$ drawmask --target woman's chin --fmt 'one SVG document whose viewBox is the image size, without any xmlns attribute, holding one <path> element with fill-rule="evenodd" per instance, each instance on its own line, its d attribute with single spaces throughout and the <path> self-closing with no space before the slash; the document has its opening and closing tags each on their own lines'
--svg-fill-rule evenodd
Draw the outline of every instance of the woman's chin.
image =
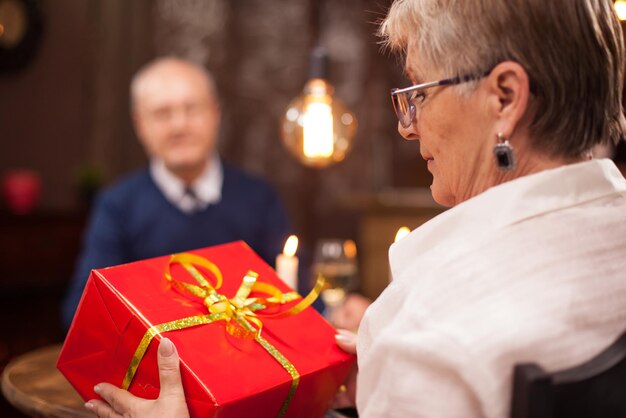
<svg viewBox="0 0 626 418">
<path fill-rule="evenodd" d="M 455 202 L 454 196 L 447 190 L 443 190 L 439 187 L 433 182 L 430 187 L 431 193 L 433 198 L 435 202 L 445 207 L 450 207 L 454 206 Z"/>
</svg>

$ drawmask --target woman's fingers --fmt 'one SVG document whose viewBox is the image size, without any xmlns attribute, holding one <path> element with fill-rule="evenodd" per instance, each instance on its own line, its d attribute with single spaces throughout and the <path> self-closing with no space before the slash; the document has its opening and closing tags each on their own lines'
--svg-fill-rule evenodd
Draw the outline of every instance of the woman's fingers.
<svg viewBox="0 0 626 418">
<path fill-rule="evenodd" d="M 351 407 L 355 405 L 356 393 L 356 385 L 357 367 L 355 363 L 345 382 L 341 387 L 334 400 L 333 404 L 333 408 Z M 356 334 L 346 330 L 339 330 L 335 337 L 338 345 L 346 352 L 352 354 L 356 354 Z"/>
<path fill-rule="evenodd" d="M 184 392 L 181 379 L 180 370 L 180 363 L 177 351 L 170 339 L 166 338 L 162 338 L 158 351 L 158 362 L 160 382 L 160 398 L 165 397 L 178 396 L 184 399 Z"/>
<path fill-rule="evenodd" d="M 354 331 L 358 330 L 361 321 L 369 305 L 371 304 L 371 300 L 358 294 L 349 294 L 341 306 L 331 311 L 332 313 L 330 321 L 335 327 Z"/>
<path fill-rule="evenodd" d="M 351 406 L 355 406 L 357 366 L 355 364 L 349 374 L 344 384 L 341 388 L 334 401 L 333 406 L 335 408 Z M 351 354 L 356 354 L 356 334 L 348 330 L 340 329 L 336 335 L 335 334 L 336 341 L 340 348 Z"/>
<path fill-rule="evenodd" d="M 158 366 L 161 390 L 158 401 L 139 398 L 124 390 L 107 383 L 100 383 L 94 389 L 96 393 L 102 397 L 104 401 L 96 400 L 91 400 L 85 404 L 86 408 L 92 411 L 100 418 L 120 418 L 124 417 L 147 418 L 153 417 L 157 413 L 164 417 L 180 418 L 189 416 L 185 401 L 185 397 L 181 381 L 179 359 L 176 349 L 169 339 L 162 338 L 158 351 Z"/>
<path fill-rule="evenodd" d="M 350 331 L 342 329 L 339 329 L 337 334 L 335 336 L 336 341 L 340 348 L 341 348 L 348 353 L 352 354 L 356 354 L 356 334 Z"/>
<path fill-rule="evenodd" d="M 92 412 L 100 418 L 121 418 L 122 416 L 114 411 L 112 407 L 104 402 L 99 400 L 90 400 L 85 404 L 85 408 Z"/>
<path fill-rule="evenodd" d="M 112 409 L 114 411 L 121 415 L 130 412 L 132 409 L 132 405 L 138 401 L 139 399 L 125 390 L 116 387 L 108 383 L 99 383 L 93 390 L 104 399 Z"/>
</svg>

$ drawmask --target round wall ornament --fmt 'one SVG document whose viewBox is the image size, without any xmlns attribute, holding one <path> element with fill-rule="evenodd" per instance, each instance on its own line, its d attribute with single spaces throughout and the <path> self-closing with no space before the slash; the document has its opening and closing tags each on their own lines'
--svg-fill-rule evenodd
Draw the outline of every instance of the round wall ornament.
<svg viewBox="0 0 626 418">
<path fill-rule="evenodd" d="M 0 71 L 12 71 L 25 67 L 32 59 L 40 43 L 42 31 L 42 19 L 39 0 L 0 0 Z"/>
</svg>

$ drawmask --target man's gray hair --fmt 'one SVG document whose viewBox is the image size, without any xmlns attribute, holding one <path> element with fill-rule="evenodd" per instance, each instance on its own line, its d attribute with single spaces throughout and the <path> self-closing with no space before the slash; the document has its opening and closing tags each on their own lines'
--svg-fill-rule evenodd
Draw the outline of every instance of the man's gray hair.
<svg viewBox="0 0 626 418">
<path fill-rule="evenodd" d="M 154 59 L 143 66 L 136 72 L 131 81 L 130 88 L 130 97 L 131 109 L 134 109 L 137 98 L 142 88 L 143 83 L 151 73 L 165 67 L 176 66 L 186 67 L 198 73 L 205 81 L 209 95 L 217 101 L 217 92 L 214 79 L 209 71 L 205 67 L 188 60 L 172 56 L 165 56 Z"/>
</svg>

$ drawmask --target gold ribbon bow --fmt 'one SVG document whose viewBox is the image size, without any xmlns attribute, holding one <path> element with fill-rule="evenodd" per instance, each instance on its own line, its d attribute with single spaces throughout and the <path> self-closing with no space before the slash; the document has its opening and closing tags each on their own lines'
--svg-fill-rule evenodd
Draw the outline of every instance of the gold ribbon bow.
<svg viewBox="0 0 626 418">
<path fill-rule="evenodd" d="M 216 291 L 221 287 L 223 279 L 220 269 L 213 263 L 203 257 L 187 253 L 172 255 L 165 271 L 165 278 L 181 293 L 195 296 L 202 299 L 209 312 L 209 315 L 197 315 L 153 326 L 147 330 L 136 350 L 123 381 L 122 388 L 128 389 L 139 365 L 150 343 L 155 336 L 163 332 L 178 330 L 225 320 L 227 333 L 242 338 L 252 338 L 262 346 L 290 375 L 292 379 L 290 390 L 279 412 L 278 417 L 283 417 L 299 384 L 299 374 L 295 367 L 272 345 L 261 336 L 262 322 L 260 318 L 281 318 L 298 314 L 312 303 L 319 295 L 324 285 L 324 279 L 320 276 L 311 292 L 297 304 L 289 309 L 278 313 L 258 313 L 257 311 L 285 304 L 301 296 L 295 292 L 282 293 L 277 287 L 267 283 L 257 282 L 258 274 L 252 271 L 248 271 L 234 297 L 230 299 Z M 181 264 L 200 285 L 197 285 L 173 279 L 170 270 L 171 264 Z M 215 278 L 214 286 L 198 271 L 194 265 L 207 269 Z M 268 298 L 248 297 L 253 291 L 270 295 Z"/>
</svg>

